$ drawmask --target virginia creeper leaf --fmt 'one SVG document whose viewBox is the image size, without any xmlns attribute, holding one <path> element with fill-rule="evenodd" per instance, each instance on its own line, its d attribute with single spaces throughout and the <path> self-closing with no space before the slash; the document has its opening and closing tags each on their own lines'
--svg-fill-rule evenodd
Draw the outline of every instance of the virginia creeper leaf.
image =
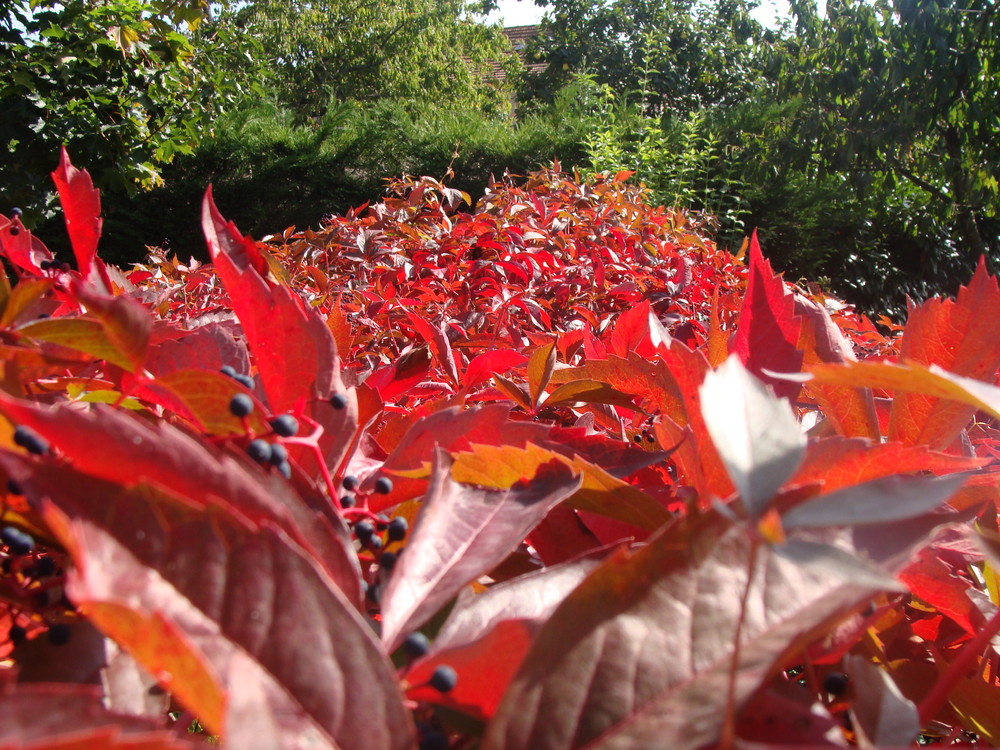
<svg viewBox="0 0 1000 750">
<path fill-rule="evenodd" d="M 97 249 L 103 222 L 100 216 L 101 210 L 99 191 L 94 188 L 89 173 L 73 166 L 65 147 L 62 147 L 59 166 L 52 174 L 59 196 L 78 269 L 84 278 L 95 282 L 100 280 L 108 293 L 113 289 L 103 262 L 97 258 Z"/>
<path fill-rule="evenodd" d="M 793 401 L 799 392 L 799 385 L 793 382 L 777 381 L 766 376 L 763 372 L 799 372 L 802 362 L 802 352 L 797 349 L 801 320 L 795 313 L 794 295 L 785 286 L 781 278 L 774 275 L 769 262 L 764 260 L 754 231 L 750 243 L 749 281 L 736 332 L 730 344 L 730 354 L 736 354 L 748 370 L 773 386 L 777 395 L 786 397 Z"/>
<path fill-rule="evenodd" d="M 421 625 L 464 586 L 498 564 L 513 551 L 550 509 L 574 493 L 581 486 L 581 477 L 560 461 L 553 461 L 539 466 L 529 478 L 507 489 L 496 490 L 463 485 L 452 479 L 450 458 L 439 450 L 430 484 L 407 544 L 406 553 L 397 564 L 382 597 L 382 638 L 390 650 L 410 631 Z"/>
<path fill-rule="evenodd" d="M 192 689 L 203 689 L 204 675 L 169 674 L 180 650 L 201 655 L 224 686 L 233 705 L 271 712 L 279 723 L 281 748 L 297 748 L 312 742 L 319 748 L 413 748 L 411 721 L 402 704 L 394 674 L 374 640 L 368 625 L 314 560 L 270 523 L 256 524 L 222 506 L 202 509 L 143 484 L 130 489 L 92 480 L 77 492 L 60 493 L 58 476 L 73 470 L 51 470 L 32 479 L 37 496 L 47 498 L 42 510 L 76 563 L 68 583 L 72 599 L 155 675 L 180 697 Z M 240 667 L 254 678 L 234 682 L 226 679 L 235 660 L 247 660 Z M 150 641 L 148 631 L 134 626 L 160 619 L 170 625 Z M 240 698 L 244 689 L 265 702 L 261 706 Z M 365 706 L 365 721 L 358 721 L 357 705 Z M 197 716 L 203 705 L 187 705 Z M 180 684 L 185 679 L 197 679 L 199 684 Z"/>
<path fill-rule="evenodd" d="M 855 696 L 851 709 L 853 725 L 862 738 L 861 747 L 889 746 L 909 746 L 916 738 L 921 728 L 917 708 L 912 702 L 905 698 L 889 675 L 864 657 L 855 654 L 848 657 L 847 664 Z"/>
<path fill-rule="evenodd" d="M 203 201 L 202 224 L 212 260 L 229 294 L 233 309 L 242 325 L 259 374 L 262 387 L 273 411 L 277 413 L 290 411 L 298 400 L 327 399 L 333 392 L 342 393 L 343 387 L 339 375 L 336 347 L 332 336 L 324 321 L 315 310 L 306 307 L 300 298 L 287 287 L 269 283 L 262 273 L 266 273 L 266 264 L 252 242 L 241 235 L 233 223 L 225 221 L 216 207 L 209 189 Z"/>
<path fill-rule="evenodd" d="M 805 454 L 806 439 L 788 402 L 778 398 L 762 383 L 747 371 L 735 355 L 731 355 L 721 367 L 708 374 L 700 390 L 702 411 L 708 430 L 734 484 L 738 489 L 747 511 L 752 516 L 759 515 L 776 492 L 792 475 L 800 464 Z"/>
<path fill-rule="evenodd" d="M 600 565 L 565 599 L 541 629 L 486 732 L 483 750 L 543 750 L 668 747 L 694 750 L 718 739 L 727 713 L 729 674 L 735 658 L 734 709 L 738 709 L 759 685 L 777 658 L 800 638 L 864 596 L 866 591 L 823 573 L 805 569 L 772 554 L 766 546 L 752 550 L 747 530 L 712 517 L 692 524 L 673 524 L 633 553 L 618 553 Z M 733 653 L 738 632 L 741 649 Z"/>
<path fill-rule="evenodd" d="M 531 410 L 536 410 L 539 406 L 541 397 L 551 377 L 556 361 L 557 352 L 556 343 L 554 341 L 536 348 L 529 358 L 527 370 Z"/>
</svg>

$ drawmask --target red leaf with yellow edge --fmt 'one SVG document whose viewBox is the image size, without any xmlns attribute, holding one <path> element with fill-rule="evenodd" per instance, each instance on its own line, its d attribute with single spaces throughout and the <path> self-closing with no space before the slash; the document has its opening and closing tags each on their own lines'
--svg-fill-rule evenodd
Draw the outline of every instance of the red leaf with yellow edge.
<svg viewBox="0 0 1000 750">
<path fill-rule="evenodd" d="M 73 470 L 51 470 L 34 478 L 36 496 L 45 497 L 44 513 L 76 564 L 67 581 L 70 596 L 84 611 L 95 610 L 98 627 L 105 625 L 152 675 L 157 675 L 179 699 L 204 690 L 205 670 L 171 675 L 169 671 L 186 650 L 200 653 L 224 688 L 230 705 L 270 714 L 279 730 L 280 748 L 299 748 L 306 745 L 334 750 L 407 750 L 414 747 L 412 721 L 403 705 L 393 671 L 372 636 L 369 626 L 320 567 L 295 543 L 269 523 L 259 525 L 221 504 L 206 510 L 143 484 L 130 489 L 89 479 L 84 485 Z M 379 717 L 378 723 L 353 721 L 357 705 L 365 705 L 366 715 Z M 170 623 L 151 638 L 139 625 L 155 625 L 158 617 Z M 212 707 L 192 703 L 185 706 L 196 715 Z M 75 491 L 60 491 L 57 482 L 64 487 L 76 476 Z M 225 716 L 224 723 L 239 721 L 240 716 Z M 229 679 L 234 670 L 242 679 Z"/>
<path fill-rule="evenodd" d="M 507 488 L 534 475 L 539 467 L 556 459 L 582 476 L 582 486 L 566 501 L 569 506 L 621 521 L 648 531 L 653 531 L 672 519 L 671 514 L 652 498 L 631 485 L 616 478 L 603 469 L 577 456 L 569 457 L 534 444 L 529 444 L 522 448 L 506 445 L 475 445 L 454 455 L 455 462 L 452 468 L 452 476 L 456 481 L 494 488 Z"/>
<path fill-rule="evenodd" d="M 99 191 L 94 188 L 89 173 L 73 166 L 64 146 L 61 150 L 59 166 L 52 174 L 60 199 L 68 232 L 79 272 L 87 279 L 95 283 L 100 282 L 109 293 L 113 287 L 103 263 L 97 258 L 97 250 L 103 222 L 100 216 L 101 208 Z"/>
<path fill-rule="evenodd" d="M 808 444 L 804 461 L 788 483 L 792 485 L 819 484 L 823 493 L 878 478 L 899 474 L 931 472 L 937 475 L 974 470 L 990 462 L 986 459 L 955 456 L 934 451 L 924 446 L 908 446 L 897 443 L 874 444 L 862 438 L 848 438 L 833 437 L 812 441 Z"/>
<path fill-rule="evenodd" d="M 900 343 L 899 358 L 902 363 L 910 362 L 927 366 L 936 365 L 953 374 L 994 384 L 1000 361 L 1000 338 L 996 334 L 996 321 L 1000 313 L 1000 288 L 995 277 L 988 275 L 982 258 L 969 286 L 961 288 L 955 300 L 934 298 L 912 308 Z M 910 444 L 927 444 L 939 449 L 945 449 L 965 426 L 975 411 L 973 407 L 939 399 L 925 393 L 905 393 L 894 400 L 889 423 L 889 439 Z"/>
<path fill-rule="evenodd" d="M 788 398 L 794 403 L 800 388 L 798 383 L 778 380 L 768 377 L 765 371 L 782 373 L 799 372 L 803 361 L 802 353 L 798 348 L 801 320 L 795 312 L 794 294 L 788 290 L 780 277 L 775 276 L 768 261 L 764 260 L 754 231 L 750 241 L 749 281 L 736 332 L 730 344 L 730 352 L 736 354 L 749 371 L 774 387 L 776 395 Z"/>
<path fill-rule="evenodd" d="M 457 480 L 451 469 L 451 460 L 444 451 L 438 450 L 433 473 L 413 530 L 409 535 L 405 554 L 399 560 L 382 595 L 382 640 L 391 651 L 406 634 L 424 623 L 463 587 L 498 565 L 514 550 L 551 508 L 566 499 L 580 487 L 581 479 L 577 473 L 560 461 L 552 460 L 536 466 L 532 472 L 505 488 L 472 487 Z"/>
<path fill-rule="evenodd" d="M 308 308 L 291 289 L 268 281 L 267 264 L 254 243 L 241 235 L 234 224 L 224 220 L 215 205 L 210 190 L 205 195 L 202 210 L 202 224 L 212 261 L 230 297 L 233 309 L 242 326 L 258 371 L 262 388 L 274 412 L 290 411 L 299 400 L 327 399 L 333 392 L 342 393 L 335 342 L 325 322 L 314 309 Z"/>
<path fill-rule="evenodd" d="M 263 407 L 244 386 L 222 373 L 195 369 L 186 369 L 175 371 L 139 386 L 132 391 L 132 395 L 160 405 L 191 421 L 206 434 L 217 435 L 241 435 L 245 433 L 244 421 L 257 434 L 267 434 L 270 430 Z M 230 401 L 237 392 L 249 395 L 255 403 L 255 409 L 244 419 L 234 416 L 230 410 Z"/>
</svg>

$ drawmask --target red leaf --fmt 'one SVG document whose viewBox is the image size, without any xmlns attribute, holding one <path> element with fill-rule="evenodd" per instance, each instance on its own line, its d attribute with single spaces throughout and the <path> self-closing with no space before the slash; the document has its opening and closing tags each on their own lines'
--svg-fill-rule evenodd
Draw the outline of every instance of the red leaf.
<svg viewBox="0 0 1000 750">
<path fill-rule="evenodd" d="M 79 271 L 84 278 L 96 283 L 100 282 L 109 293 L 113 288 L 104 265 L 97 257 L 97 249 L 102 227 L 100 196 L 95 188 L 88 172 L 74 167 L 64 146 L 62 147 L 59 167 L 52 173 L 60 198 L 68 231 Z"/>
<path fill-rule="evenodd" d="M 478 488 L 460 484 L 451 478 L 451 461 L 443 451 L 439 451 L 430 484 L 407 544 L 406 553 L 397 564 L 382 597 L 382 641 L 392 650 L 407 633 L 420 626 L 463 587 L 500 563 L 514 550 L 551 508 L 571 495 L 580 487 L 582 479 L 562 462 L 554 461 L 540 466 L 532 478 L 506 490 Z"/>
<path fill-rule="evenodd" d="M 616 318 L 612 326 L 610 335 L 605 337 L 610 352 L 618 357 L 627 358 L 632 352 L 641 357 L 648 359 L 654 355 L 655 347 L 650 339 L 650 327 L 649 323 L 651 307 L 648 300 L 644 300 L 638 304 L 627 309 Z"/>
<path fill-rule="evenodd" d="M 424 345 L 405 351 L 390 365 L 374 372 L 364 383 L 370 387 L 375 389 L 382 400 L 387 401 L 409 390 L 426 378 L 429 372 L 431 363 L 431 355 L 428 347 Z"/>
<path fill-rule="evenodd" d="M 730 345 L 730 352 L 737 354 L 747 369 L 772 386 L 777 395 L 789 398 L 793 403 L 800 389 L 799 383 L 776 380 L 767 376 L 764 371 L 787 373 L 800 372 L 804 355 L 797 348 L 802 320 L 795 313 L 794 295 L 787 290 L 781 278 L 774 275 L 768 262 L 763 257 L 754 231 L 750 244 L 749 282 L 736 333 Z"/>
<path fill-rule="evenodd" d="M 0 394 L 0 409 L 13 423 L 27 425 L 43 437 L 80 472 L 129 487 L 143 481 L 171 491 L 201 508 L 222 501 L 257 523 L 269 521 L 283 529 L 293 540 L 317 556 L 333 579 L 342 585 L 350 598 L 359 600 L 358 564 L 342 519 L 331 512 L 321 514 L 306 505 L 281 478 L 267 474 L 248 458 L 241 462 L 206 443 L 201 443 L 166 422 L 154 422 L 98 404 L 85 411 L 69 405 L 44 408 Z"/>
<path fill-rule="evenodd" d="M 260 377 L 261 385 L 274 412 L 290 411 L 299 400 L 327 399 L 332 393 L 344 391 L 339 376 L 336 347 L 332 336 L 324 321 L 315 310 L 307 308 L 296 294 L 286 287 L 270 283 L 264 278 L 268 267 L 253 242 L 239 234 L 235 224 L 224 220 L 215 205 L 209 189 L 203 201 L 202 224 L 211 257 L 230 297 L 234 311 L 242 325 Z"/>
<path fill-rule="evenodd" d="M 996 279 L 988 274 L 982 259 L 969 285 L 960 289 L 956 300 L 933 298 L 911 310 L 900 344 L 899 361 L 917 363 L 925 366 L 936 365 L 954 374 L 994 384 L 997 370 L 1000 365 L 1000 338 L 996 333 L 996 321 L 1000 313 L 1000 289 Z M 974 414 L 974 407 L 941 400 L 927 394 L 905 393 L 896 395 L 890 417 L 888 439 L 911 444 L 926 444 L 938 449 L 946 449 Z"/>
<path fill-rule="evenodd" d="M 507 619 L 498 623 L 487 633 L 477 640 L 449 648 L 435 648 L 434 652 L 413 665 L 406 678 L 408 683 L 415 686 L 406 691 L 407 699 L 432 703 L 456 710 L 482 721 L 487 720 L 493 716 L 507 686 L 528 650 L 538 625 L 530 620 Z M 454 689 L 444 694 L 426 684 L 438 665 L 447 665 L 456 670 L 458 680 Z"/>
<path fill-rule="evenodd" d="M 454 385 L 458 385 L 458 375 L 450 343 L 443 329 L 439 326 L 435 327 L 418 315 L 408 310 L 404 310 L 415 331 L 420 335 L 430 348 L 446 376 Z"/>
<path fill-rule="evenodd" d="M 571 748 L 654 747 L 698 748 L 718 740 L 727 714 L 730 672 L 735 658 L 734 709 L 739 709 L 775 665 L 775 661 L 803 635 L 865 596 L 866 590 L 819 571 L 801 568 L 762 546 L 752 553 L 748 530 L 715 518 L 695 524 L 674 524 L 632 554 L 621 552 L 603 563 L 565 599 L 541 629 L 486 732 L 483 750 L 567 750 Z M 742 606 L 740 597 L 752 568 L 753 580 Z M 740 633 L 740 649 L 734 653 L 734 634 Z M 720 596 L 719 584 L 724 581 L 728 595 Z"/>
<path fill-rule="evenodd" d="M 44 260 L 52 261 L 54 256 L 44 245 L 25 228 L 18 217 L 8 222 L 0 216 L 0 251 L 16 268 L 38 274 L 43 273 L 39 264 Z"/>
<path fill-rule="evenodd" d="M 74 472 L 60 469 L 35 478 L 37 495 L 50 498 L 44 507 L 47 519 L 73 557 L 75 566 L 69 580 L 69 592 L 75 602 L 178 696 L 202 689 L 193 675 L 169 672 L 180 654 L 200 654 L 227 692 L 232 706 L 269 716 L 278 730 L 281 748 L 297 748 L 310 744 L 323 748 L 403 750 L 414 747 L 412 721 L 403 706 L 393 671 L 372 636 L 370 627 L 316 563 L 300 547 L 269 523 L 255 524 L 221 506 L 208 513 L 145 485 L 130 489 L 91 480 L 71 492 L 59 492 L 55 483 L 65 486 Z M 170 625 L 149 642 L 150 633 L 134 627 L 141 621 L 154 622 L 159 618 Z M 358 705 L 379 722 L 355 720 Z M 228 715 L 225 724 L 241 721 L 241 716 Z M 203 706 L 187 705 L 198 716 Z"/>
<path fill-rule="evenodd" d="M 108 711 L 102 703 L 102 691 L 99 686 L 62 684 L 21 684 L 0 693 L 0 748 L 29 748 L 41 750 L 52 748 L 133 748 L 137 750 L 185 750 L 203 746 L 200 740 L 186 738 L 167 728 L 162 720 Z"/>
<path fill-rule="evenodd" d="M 522 353 L 509 349 L 493 349 L 478 355 L 471 360 L 462 377 L 461 385 L 467 392 L 487 380 L 494 374 L 502 374 L 525 363 L 528 359 Z"/>
<path fill-rule="evenodd" d="M 110 296 L 97 292 L 91 285 L 74 280 L 71 288 L 73 292 L 89 313 L 100 322 L 110 341 L 129 363 L 128 370 L 134 372 L 141 370 L 145 362 L 153 324 L 153 318 L 149 310 L 139 302 L 123 296 Z"/>
</svg>

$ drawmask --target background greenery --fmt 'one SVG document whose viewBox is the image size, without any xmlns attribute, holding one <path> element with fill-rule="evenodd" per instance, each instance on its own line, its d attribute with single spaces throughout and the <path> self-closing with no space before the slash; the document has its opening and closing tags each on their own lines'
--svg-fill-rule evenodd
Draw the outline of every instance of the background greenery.
<svg viewBox="0 0 1000 750">
<path fill-rule="evenodd" d="M 196 209 L 205 185 L 212 181 L 219 204 L 244 230 L 259 235 L 316 225 L 322 216 L 379 198 L 384 179 L 404 173 L 443 176 L 475 197 L 493 175 L 524 172 L 558 158 L 564 167 L 598 171 L 635 170 L 654 200 L 709 213 L 722 243 L 735 248 L 749 229 L 758 228 L 767 255 L 792 278 L 827 278 L 834 291 L 869 310 L 900 312 L 906 298 L 953 291 L 984 253 L 992 264 L 1000 253 L 1000 33 L 996 0 L 831 0 L 821 16 L 809 0 L 793 1 L 791 18 L 779 29 L 765 29 L 753 20 L 751 0 L 547 0 L 541 34 L 528 51 L 529 74 L 497 28 L 479 22 L 491 0 L 253 0 L 228 7 L 190 0 L 0 1 L 0 134 L 8 148 L 0 154 L 1 212 L 17 204 L 48 242 L 56 236 L 48 178 L 62 144 L 99 179 L 106 209 L 105 254 L 120 263 L 141 259 L 147 245 L 167 244 L 181 255 L 202 255 Z"/>
</svg>

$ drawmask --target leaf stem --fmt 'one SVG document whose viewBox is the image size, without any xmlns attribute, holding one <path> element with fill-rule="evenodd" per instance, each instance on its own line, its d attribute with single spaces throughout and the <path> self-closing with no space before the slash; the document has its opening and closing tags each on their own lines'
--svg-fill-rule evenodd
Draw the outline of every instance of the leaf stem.
<svg viewBox="0 0 1000 750">
<path fill-rule="evenodd" d="M 741 596 L 739 616 L 737 621 L 731 666 L 728 677 L 726 707 L 721 739 L 718 745 L 718 750 L 726 750 L 732 747 L 735 741 L 736 713 L 735 697 L 736 689 L 736 681 L 741 650 L 741 640 L 743 627 L 745 623 L 748 599 L 753 582 L 756 565 L 757 555 L 761 540 L 754 531 L 750 540 L 751 544 L 748 565 L 748 578 Z"/>
<path fill-rule="evenodd" d="M 926 726 L 946 703 L 949 694 L 955 686 L 973 666 L 978 656 L 982 653 L 990 639 L 1000 631 L 1000 611 L 998 611 L 962 650 L 937 681 L 932 689 L 919 705 L 919 717 L 922 726 Z"/>
</svg>

